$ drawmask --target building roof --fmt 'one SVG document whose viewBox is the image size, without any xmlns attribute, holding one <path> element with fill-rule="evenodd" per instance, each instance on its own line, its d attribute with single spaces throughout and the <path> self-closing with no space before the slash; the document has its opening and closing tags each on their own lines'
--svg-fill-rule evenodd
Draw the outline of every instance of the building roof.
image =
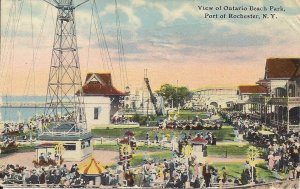
<svg viewBox="0 0 300 189">
<path fill-rule="evenodd" d="M 206 144 L 209 142 L 203 138 L 204 137 L 199 136 L 195 138 L 190 141 L 194 144 L 196 143 L 197 144 Z"/>
<path fill-rule="evenodd" d="M 82 88 L 82 95 L 87 96 L 123 96 L 126 94 L 116 89 L 112 84 L 111 74 L 109 73 L 88 73 L 86 77 L 85 83 L 83 87 Z M 79 93 L 78 91 L 77 94 Z"/>
<path fill-rule="evenodd" d="M 282 79 L 291 78 L 300 76 L 300 68 L 299 70 L 300 62 L 300 58 L 270 58 L 266 60 L 265 75 L 265 79 Z"/>
<path fill-rule="evenodd" d="M 239 94 L 266 94 L 267 92 L 267 88 L 265 86 L 259 85 L 245 85 L 243 86 L 239 86 L 238 88 L 239 90 Z"/>
</svg>

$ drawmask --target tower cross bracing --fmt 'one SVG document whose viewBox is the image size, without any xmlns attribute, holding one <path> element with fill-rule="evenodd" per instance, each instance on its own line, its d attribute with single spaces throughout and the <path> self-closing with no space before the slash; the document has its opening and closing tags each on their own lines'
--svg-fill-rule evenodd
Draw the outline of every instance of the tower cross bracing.
<svg viewBox="0 0 300 189">
<path fill-rule="evenodd" d="M 57 14 L 51 62 L 48 82 L 47 95 L 44 114 L 49 117 L 55 124 L 56 128 L 65 123 L 71 123 L 72 127 L 69 131 L 81 132 L 86 130 L 86 122 L 83 99 L 80 94 L 81 94 L 82 85 L 77 43 L 75 17 L 75 8 L 80 5 L 75 6 L 72 0 L 52 0 L 54 1 L 44 0 L 46 2 L 52 5 L 58 9 Z M 51 132 L 54 126 L 44 125 L 43 132 Z"/>
</svg>

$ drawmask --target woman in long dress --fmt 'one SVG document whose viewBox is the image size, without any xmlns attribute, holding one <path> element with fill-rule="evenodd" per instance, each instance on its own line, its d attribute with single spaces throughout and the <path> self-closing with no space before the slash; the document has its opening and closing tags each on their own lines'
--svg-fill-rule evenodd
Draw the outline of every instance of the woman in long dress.
<svg viewBox="0 0 300 189">
<path fill-rule="evenodd" d="M 269 169 L 272 170 L 273 170 L 275 162 L 275 157 L 273 153 L 274 152 L 270 152 L 270 154 L 268 156 L 268 161 Z"/>
</svg>

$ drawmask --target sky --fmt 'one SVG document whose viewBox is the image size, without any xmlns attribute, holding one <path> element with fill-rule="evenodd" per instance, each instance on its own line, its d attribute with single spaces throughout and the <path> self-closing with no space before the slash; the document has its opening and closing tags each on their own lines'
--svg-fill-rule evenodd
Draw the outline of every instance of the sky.
<svg viewBox="0 0 300 189">
<path fill-rule="evenodd" d="M 264 76 L 265 63 L 267 58 L 274 57 L 300 57 L 300 7 L 300 0 L 117 0 L 120 28 L 116 23 L 115 0 L 95 0 L 96 8 L 93 3 L 94 0 L 90 0 L 75 10 L 79 57 L 83 82 L 87 72 L 111 72 L 113 76 L 113 84 L 121 91 L 126 84 L 133 90 L 143 86 L 144 71 L 146 68 L 152 89 L 158 89 L 163 84 L 168 83 L 181 86 L 186 86 L 193 90 L 208 87 L 235 87 L 239 85 L 252 84 Z M 57 9 L 42 0 L 1 0 L 1 52 L 2 60 L 0 64 L 1 85 L 0 89 L 2 94 L 27 95 L 45 95 L 46 93 L 54 34 L 55 22 Z M 225 7 L 253 6 L 258 7 L 282 7 L 286 11 L 268 11 L 263 13 L 270 14 L 276 13 L 277 19 L 238 19 L 204 18 L 205 13 L 212 14 L 249 14 L 254 13 L 249 11 L 200 11 L 198 6 Z M 119 59 L 117 34 L 118 28 L 122 31 L 122 44 L 124 51 L 124 60 L 120 64 Z M 16 15 L 20 9 L 20 19 L 10 16 L 10 11 L 14 1 L 16 4 Z M 12 30 L 14 26 L 18 26 L 14 38 Z M 75 0 L 76 5 L 85 0 Z M 263 12 L 253 12 L 258 15 Z"/>
</svg>

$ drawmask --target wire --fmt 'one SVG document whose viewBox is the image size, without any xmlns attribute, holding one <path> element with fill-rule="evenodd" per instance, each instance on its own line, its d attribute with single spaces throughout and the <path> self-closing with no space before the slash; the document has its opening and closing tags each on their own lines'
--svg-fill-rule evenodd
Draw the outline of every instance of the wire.
<svg viewBox="0 0 300 189">
<path fill-rule="evenodd" d="M 125 58 L 124 48 L 123 43 L 123 39 L 121 27 L 120 21 L 120 17 L 118 9 L 118 5 L 117 0 L 115 0 L 115 10 L 116 18 L 117 36 L 118 47 L 119 63 L 120 71 L 121 83 L 124 83 L 122 84 L 121 84 L 125 90 L 125 85 L 128 86 L 128 79 L 127 68 Z"/>
<path fill-rule="evenodd" d="M 87 59 L 86 68 L 86 75 L 88 73 L 89 65 L 90 50 L 90 46 L 91 36 L 92 30 L 93 16 L 94 12 L 93 14 L 93 10 L 92 8 L 91 16 L 90 21 L 91 19 L 90 24 L 89 38 L 88 47 Z"/>
<path fill-rule="evenodd" d="M 91 3 L 91 7 L 93 15 L 93 21 L 95 21 L 91 23 L 94 23 L 95 30 L 98 42 L 99 49 L 98 53 L 99 51 L 99 56 L 100 56 L 103 63 L 103 69 L 105 69 L 105 64 L 106 60 L 105 62 L 104 57 L 105 57 L 103 48 L 101 46 L 101 42 L 100 42 L 101 40 L 98 32 L 98 28 L 96 24 L 96 22 L 94 18 L 94 10 L 92 2 Z M 102 55 L 103 53 L 103 57 Z"/>
<path fill-rule="evenodd" d="M 35 90 L 35 81 L 36 83 L 35 74 L 35 64 L 37 57 L 38 52 L 40 47 L 40 42 L 41 44 L 44 28 L 46 21 L 47 16 L 48 14 L 49 4 L 47 4 L 46 10 L 44 15 L 42 25 L 40 31 L 40 32 L 36 41 L 36 46 L 34 50 L 33 48 L 34 54 L 34 58 L 32 62 L 34 62 L 33 63 L 30 68 L 28 72 L 28 73 L 24 90 L 24 96 L 28 95 L 29 91 L 30 78 L 32 71 L 33 73 L 34 79 L 33 77 L 34 83 L 34 90 Z M 35 95 L 35 91 L 34 91 L 34 95 Z"/>
<path fill-rule="evenodd" d="M 114 73 L 114 69 L 112 64 L 111 57 L 109 52 L 107 43 L 104 33 L 102 25 L 100 19 L 99 12 L 97 7 L 96 2 L 97 1 L 93 0 L 94 5 L 96 12 L 97 17 L 95 18 L 97 18 L 97 22 L 100 28 L 102 36 L 106 51 L 109 61 L 112 72 L 113 77 L 115 75 Z"/>
<path fill-rule="evenodd" d="M 123 76 L 122 72 L 123 73 L 122 65 L 121 64 L 122 60 L 122 56 L 121 51 L 122 51 L 121 47 L 120 34 L 120 25 L 119 16 L 118 12 L 117 1 L 115 0 L 115 9 L 116 19 L 117 35 L 118 56 L 119 67 L 120 83 L 123 89 L 124 87 L 124 83 Z"/>
</svg>

